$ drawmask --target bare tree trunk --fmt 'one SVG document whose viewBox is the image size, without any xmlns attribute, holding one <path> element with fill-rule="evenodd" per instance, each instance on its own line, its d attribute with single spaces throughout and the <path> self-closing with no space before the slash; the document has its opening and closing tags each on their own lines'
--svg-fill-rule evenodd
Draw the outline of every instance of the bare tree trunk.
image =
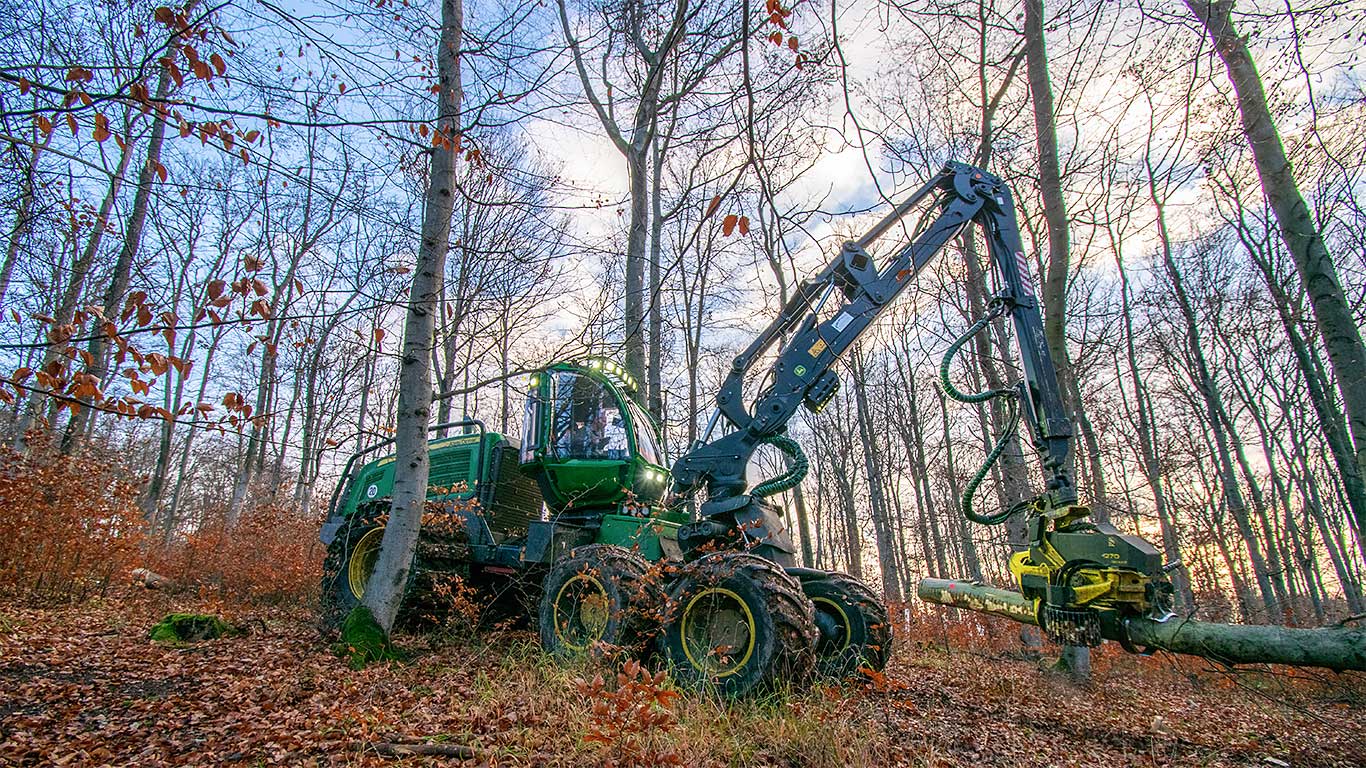
<svg viewBox="0 0 1366 768">
<path fill-rule="evenodd" d="M 427 432 L 432 403 L 431 356 L 455 199 L 456 144 L 461 93 L 459 52 L 463 30 L 463 0 L 442 0 L 441 29 L 437 53 L 438 82 L 437 129 L 446 139 L 430 150 L 431 161 L 420 246 L 418 251 L 405 326 L 399 386 L 400 394 L 396 428 L 394 484 L 390 512 L 376 566 L 362 601 L 386 636 L 392 632 L 408 577 L 424 511 L 429 470 Z"/>
<path fill-rule="evenodd" d="M 956 510 L 960 508 L 961 493 L 953 451 L 954 439 L 950 430 L 946 394 L 941 390 L 937 390 L 939 400 L 946 459 L 946 468 L 951 497 L 951 508 Z M 969 575 L 976 580 L 982 580 L 983 576 L 980 558 L 969 521 L 960 514 L 954 514 L 962 547 L 964 559 Z"/>
<path fill-rule="evenodd" d="M 1366 349 L 1322 234 L 1298 186 L 1267 100 L 1258 71 L 1243 36 L 1238 33 L 1231 20 L 1232 0 L 1186 0 L 1186 4 L 1203 26 L 1223 62 L 1237 96 L 1238 109 L 1264 191 L 1279 224 L 1281 236 L 1294 261 L 1311 304 L 1346 409 L 1359 476 L 1366 476 Z M 1366 537 L 1366 516 L 1354 509 L 1353 519 L 1359 538 Z"/>
<path fill-rule="evenodd" d="M 1149 166 L 1149 189 L 1151 199 L 1157 211 L 1157 221 L 1162 260 L 1183 318 L 1193 381 L 1202 399 L 1203 407 L 1214 442 L 1214 451 L 1225 501 L 1246 546 L 1268 620 L 1278 616 L 1275 595 L 1267 565 L 1251 522 L 1234 467 L 1229 437 L 1225 429 L 1225 408 L 1202 349 L 1196 314 L 1185 289 L 1183 280 L 1174 260 L 1165 221 L 1164 205 L 1158 196 Z"/>
<path fill-rule="evenodd" d="M 1143 378 L 1134 341 L 1133 316 L 1130 298 L 1130 287 L 1121 249 L 1117 246 L 1115 252 L 1116 263 L 1121 283 L 1121 312 L 1124 322 L 1125 348 L 1134 395 L 1142 473 L 1152 492 L 1161 533 L 1164 558 L 1169 565 L 1181 562 L 1178 532 L 1161 483 L 1161 466 L 1157 455 L 1156 434 L 1146 384 Z M 1188 609 L 1194 609 L 1195 601 L 1186 567 L 1178 567 L 1172 573 L 1172 581 L 1181 604 Z"/>
<path fill-rule="evenodd" d="M 1266 502 L 1260 485 L 1250 467 L 1243 444 L 1227 411 L 1221 410 L 1217 415 L 1224 423 L 1224 429 L 1229 443 L 1233 450 L 1233 456 L 1243 476 L 1252 500 L 1252 508 L 1263 535 L 1263 542 L 1266 546 L 1267 573 L 1279 606 L 1283 612 L 1291 607 L 1285 581 L 1285 573 L 1274 537 L 1270 520 L 1266 512 Z"/>
<path fill-rule="evenodd" d="M 650 202 L 647 180 L 647 160 L 645 151 L 636 148 L 633 143 L 626 154 L 631 202 L 625 271 L 625 283 L 623 363 L 627 370 L 640 381 L 648 381 L 645 354 L 645 297 L 646 247 Z"/>
<path fill-rule="evenodd" d="M 814 550 L 809 517 L 803 487 L 800 483 L 792 488 L 792 497 L 798 531 L 798 536 L 802 554 L 801 558 L 804 567 L 814 568 Z"/>
<path fill-rule="evenodd" d="M 651 205 L 649 255 L 648 294 L 648 357 L 646 366 L 647 378 L 647 407 L 650 413 L 662 421 L 664 417 L 662 383 L 663 330 L 661 257 L 664 219 L 662 211 L 661 188 L 665 150 L 664 142 L 657 142 L 652 151 L 653 158 L 649 200 Z"/>
<path fill-rule="evenodd" d="M 1347 562 L 1348 556 L 1338 544 L 1337 538 L 1333 533 L 1323 507 L 1323 500 L 1316 480 L 1309 465 L 1304 445 L 1296 434 L 1292 421 L 1288 425 L 1291 432 L 1290 443 L 1293 448 L 1296 462 L 1300 469 L 1302 476 L 1298 485 L 1304 505 L 1322 539 L 1351 612 L 1355 614 L 1366 610 L 1366 602 L 1362 598 L 1361 590 Z"/>
<path fill-rule="evenodd" d="M 138 176 L 137 186 L 128 222 L 125 228 L 124 241 L 116 261 L 112 276 L 103 297 L 102 308 L 106 318 L 116 318 L 131 281 L 133 263 L 139 251 L 155 175 L 160 162 L 167 121 L 157 114 L 153 121 L 146 158 Z M 97 380 L 102 380 L 108 369 L 107 352 L 111 340 L 102 333 L 97 333 L 87 347 L 91 362 L 86 371 Z M 67 454 L 73 449 L 75 440 L 85 433 L 94 418 L 94 409 L 87 407 L 74 414 L 63 440 L 62 451 Z M 170 91 L 172 79 L 167 68 L 163 66 L 158 76 L 155 99 L 157 104 L 163 104 Z"/>
<path fill-rule="evenodd" d="M 163 530 L 174 522 L 160 519 L 158 514 L 168 479 L 176 425 L 174 420 L 166 420 L 160 424 L 157 456 L 154 469 L 141 501 L 144 518 L 155 526 L 160 525 Z M 173 386 L 168 382 L 164 390 L 163 407 L 170 413 L 176 413 L 184 393 L 186 379 L 183 375 L 176 378 Z M 196 338 L 195 330 L 190 330 L 179 352 L 182 359 L 188 359 L 193 352 Z M 178 351 L 168 342 L 167 355 L 175 355 Z M 178 295 L 171 304 L 176 307 L 181 299 Z"/>
<path fill-rule="evenodd" d="M 29 162 L 25 168 L 19 205 L 16 211 L 15 221 L 8 238 L 4 260 L 0 267 L 0 306 L 4 306 L 4 300 L 24 237 L 35 214 L 37 169 L 41 155 L 50 143 L 55 132 L 43 134 L 42 142 L 30 148 Z M 36 128 L 32 130 L 35 135 L 39 133 Z"/>
<path fill-rule="evenodd" d="M 1241 224 L 1236 228 L 1245 248 L 1258 268 L 1271 295 L 1283 328 L 1290 343 L 1290 349 L 1305 381 L 1310 400 L 1340 476 L 1352 520 L 1366 520 L 1366 482 L 1352 450 L 1344 419 L 1329 391 L 1331 384 L 1321 373 L 1311 356 L 1313 346 L 1301 333 L 1294 313 L 1295 307 L 1276 276 L 1268 256 L 1253 245 Z M 1366 549 L 1361 554 L 1366 558 Z M 1358 526 L 1359 533 L 1364 529 Z"/>
<path fill-rule="evenodd" d="M 164 540 L 169 540 L 180 518 L 180 502 L 187 479 L 190 455 L 196 432 L 191 428 L 187 433 L 181 449 L 176 480 L 167 509 L 163 518 L 164 522 L 163 535 Z M 204 362 L 196 399 L 196 403 L 203 402 L 213 369 L 214 360 L 222 334 L 222 327 L 214 329 Z"/>
<path fill-rule="evenodd" d="M 861 350 L 857 350 L 850 357 L 852 372 L 851 378 L 856 400 L 858 426 L 869 490 L 869 497 L 882 581 L 883 597 L 889 601 L 898 601 L 901 597 L 901 584 L 898 571 L 888 503 L 885 492 L 883 477 L 883 459 L 874 440 L 873 416 L 866 390 L 866 372 Z"/>
<path fill-rule="evenodd" d="M 55 320 L 53 328 L 72 322 L 85 288 L 85 281 L 99 251 L 115 203 L 124 180 L 124 175 L 133 153 L 131 125 L 125 133 L 117 167 L 112 173 L 106 191 L 94 220 L 93 227 L 84 247 L 72 262 L 71 273 L 52 314 Z M 16 444 L 22 448 L 25 433 L 35 418 L 39 418 L 44 392 L 34 388 L 30 394 L 24 416 L 16 435 Z M 57 362 L 64 362 L 68 346 L 64 341 L 49 341 L 45 348 L 41 368 L 45 369 Z M 54 413 L 58 400 L 53 398 L 49 400 L 49 416 Z M 91 409 L 83 408 L 73 412 L 73 420 Z M 106 311 L 106 317 L 114 316 Z M 50 417 L 48 427 L 52 426 Z"/>
<path fill-rule="evenodd" d="M 300 468 L 293 497 L 296 505 L 306 510 L 311 500 L 318 456 L 322 453 L 320 445 L 317 387 L 317 378 L 321 365 L 323 352 L 328 348 L 329 338 L 349 306 L 361 293 L 353 291 L 328 321 L 315 344 L 309 359 L 304 387 L 304 400 L 300 460 Z"/>
<path fill-rule="evenodd" d="M 1024 40 L 1027 76 L 1033 111 L 1039 166 L 1039 182 L 1047 228 L 1048 254 L 1047 268 L 1040 294 L 1044 311 L 1044 332 L 1064 394 L 1074 413 L 1082 404 L 1069 395 L 1076 391 L 1072 376 L 1065 335 L 1066 301 L 1070 255 L 1070 243 L 1058 152 L 1052 85 L 1050 80 L 1043 23 L 1044 7 L 1042 0 L 1026 0 L 1024 4 Z M 1076 680 L 1087 680 L 1090 675 L 1090 649 L 1067 646 L 1060 661 Z M 1075 461 L 1075 452 L 1071 452 L 1071 460 Z"/>
<path fill-rule="evenodd" d="M 1066 382 L 1070 376 L 1065 334 L 1065 309 L 1070 253 L 1070 239 L 1067 225 L 1065 200 L 1062 191 L 1052 88 L 1050 80 L 1043 26 L 1044 5 L 1042 0 L 1026 0 L 1024 4 L 1024 33 L 1027 75 L 1032 104 L 1039 166 L 1039 183 L 1047 227 L 1048 247 L 1048 262 L 1041 293 L 1044 309 L 1045 334 L 1060 380 Z"/>
<path fill-rule="evenodd" d="M 667 63 L 685 36 L 689 4 L 681 0 L 675 3 L 670 23 L 666 28 L 651 30 L 652 36 L 658 35 L 658 46 L 652 50 L 648 47 L 641 27 L 644 23 L 642 9 L 628 4 L 623 15 L 630 32 L 631 44 L 644 66 L 644 73 L 628 132 L 624 130 L 593 87 L 579 42 L 572 34 L 565 1 L 557 2 L 562 31 L 570 48 L 574 64 L 587 98 L 608 136 L 626 159 L 631 200 L 625 271 L 624 330 L 624 366 L 639 381 L 647 381 L 645 345 L 645 276 L 648 258 L 646 253 L 650 204 L 647 168 L 655 138 L 661 93 Z"/>
</svg>

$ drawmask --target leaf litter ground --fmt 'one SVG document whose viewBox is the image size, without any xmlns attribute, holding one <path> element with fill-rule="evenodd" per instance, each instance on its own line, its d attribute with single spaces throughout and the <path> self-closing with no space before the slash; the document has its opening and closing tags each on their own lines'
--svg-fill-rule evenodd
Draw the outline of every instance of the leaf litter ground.
<svg viewBox="0 0 1366 768">
<path fill-rule="evenodd" d="M 241 610 L 228 617 L 252 633 L 183 647 L 161 646 L 147 639 L 148 629 L 170 610 L 213 612 L 216 606 L 143 593 L 78 606 L 46 609 L 0 605 L 0 766 L 94 765 L 570 765 L 639 764 L 829 766 L 1358 766 L 1366 764 L 1366 682 L 1363 676 L 1286 670 L 1228 673 L 1203 662 L 1097 653 L 1095 683 L 1079 688 L 1033 661 L 1010 658 L 1000 643 L 963 640 L 962 624 L 933 613 L 902 638 L 887 673 L 855 686 L 820 686 L 733 705 L 700 695 L 659 696 L 644 673 L 629 685 L 666 704 L 643 728 L 600 718 L 621 665 L 559 666 L 540 653 L 530 632 L 502 631 L 474 636 L 400 639 L 414 653 L 411 660 L 352 671 L 319 639 L 306 609 Z M 474 756 L 384 756 L 379 744 L 430 744 Z M 976 636 L 1004 637 L 1015 632 L 1009 624 L 975 623 Z M 608 686 L 584 684 L 603 673 Z"/>
</svg>

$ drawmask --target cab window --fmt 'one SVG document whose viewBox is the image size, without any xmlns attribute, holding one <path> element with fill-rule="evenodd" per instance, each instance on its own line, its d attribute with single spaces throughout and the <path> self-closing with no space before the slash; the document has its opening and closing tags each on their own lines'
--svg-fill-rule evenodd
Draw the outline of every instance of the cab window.
<svg viewBox="0 0 1366 768">
<path fill-rule="evenodd" d="M 539 387 L 533 387 L 527 396 L 525 404 L 520 455 L 520 462 L 525 464 L 534 462 L 537 458 L 536 453 L 537 449 L 541 448 L 539 427 L 545 406 Z"/>
<path fill-rule="evenodd" d="M 628 406 L 632 415 L 632 419 L 635 426 L 635 433 L 637 445 L 637 450 L 641 458 L 648 462 L 660 466 L 664 465 L 663 454 L 656 441 L 651 419 L 639 405 L 631 401 Z"/>
<path fill-rule="evenodd" d="M 602 384 L 584 375 L 567 371 L 561 371 L 554 374 L 553 417 L 551 440 L 556 456 L 563 459 L 622 460 L 629 458 L 629 444 L 625 419 L 614 397 Z"/>
</svg>

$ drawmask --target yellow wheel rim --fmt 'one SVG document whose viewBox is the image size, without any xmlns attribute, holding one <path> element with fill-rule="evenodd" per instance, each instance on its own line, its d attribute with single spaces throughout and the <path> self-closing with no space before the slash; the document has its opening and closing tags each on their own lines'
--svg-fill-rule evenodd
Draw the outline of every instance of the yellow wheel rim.
<svg viewBox="0 0 1366 768">
<path fill-rule="evenodd" d="M 360 600 L 363 596 L 367 582 L 372 574 L 379 554 L 385 528 L 379 527 L 366 532 L 356 544 L 353 549 L 348 565 L 348 580 L 350 591 L 356 599 Z"/>
<path fill-rule="evenodd" d="M 811 600 L 816 606 L 818 611 L 822 611 L 836 620 L 839 626 L 842 636 L 842 641 L 838 648 L 833 649 L 832 653 L 840 653 L 849 647 L 852 634 L 852 626 L 847 613 L 838 603 L 828 598 L 820 597 L 815 597 Z"/>
<path fill-rule="evenodd" d="M 728 589 L 713 587 L 702 590 L 689 601 L 682 614 L 680 625 L 682 644 L 685 656 L 692 666 L 710 678 L 720 679 L 739 673 L 752 658 L 756 642 L 755 621 L 751 609 L 739 595 Z"/>
<path fill-rule="evenodd" d="M 604 637 L 610 618 L 610 600 L 602 583 L 591 575 L 580 573 L 567 580 L 558 591 L 552 606 L 555 636 L 564 647 L 577 652 L 585 652 Z"/>
</svg>

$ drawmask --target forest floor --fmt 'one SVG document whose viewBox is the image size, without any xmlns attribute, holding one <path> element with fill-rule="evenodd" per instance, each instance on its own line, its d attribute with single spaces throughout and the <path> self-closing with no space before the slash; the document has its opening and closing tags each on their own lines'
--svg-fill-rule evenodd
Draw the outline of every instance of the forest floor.
<svg viewBox="0 0 1366 768">
<path fill-rule="evenodd" d="M 462 637 L 404 638 L 412 658 L 352 672 L 320 640 L 305 609 L 226 612 L 251 633 L 175 649 L 148 641 L 148 629 L 169 610 L 224 610 L 194 599 L 132 593 L 75 607 L 45 609 L 0 605 L 0 766 L 23 765 L 490 765 L 887 766 L 1362 766 L 1366 758 L 1366 676 L 1296 671 L 1224 672 L 1204 663 L 1127 656 L 1112 648 L 1096 654 L 1094 683 L 1079 688 L 1038 662 L 1009 657 L 1011 625 L 923 619 L 911 637 L 902 637 L 885 676 L 844 687 L 822 686 L 729 705 L 705 695 L 672 693 L 668 680 L 640 674 L 633 685 L 617 687 L 618 665 L 559 666 L 542 654 L 530 632 L 502 631 Z M 375 745 L 418 742 L 468 756 L 390 758 Z M 585 682 L 601 674 L 607 679 L 604 692 Z"/>
</svg>

